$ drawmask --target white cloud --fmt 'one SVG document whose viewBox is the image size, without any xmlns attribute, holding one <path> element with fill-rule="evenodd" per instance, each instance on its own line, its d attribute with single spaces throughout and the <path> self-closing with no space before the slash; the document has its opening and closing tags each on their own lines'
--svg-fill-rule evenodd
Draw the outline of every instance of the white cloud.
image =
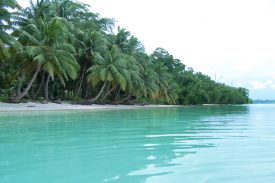
<svg viewBox="0 0 275 183">
<path fill-rule="evenodd" d="M 263 88 L 275 89 L 275 84 L 272 82 L 274 81 L 270 79 L 264 82 L 256 81 L 255 81 L 251 83 L 253 89 L 257 90 L 258 89 L 265 89 Z"/>
<path fill-rule="evenodd" d="M 251 83 L 254 90 L 255 88 L 255 90 L 258 89 L 264 89 L 265 88 L 265 84 L 261 82 L 257 81 L 255 81 Z"/>
<path fill-rule="evenodd" d="M 272 72 L 271 74 L 270 72 L 270 76 L 273 78 L 271 79 L 275 81 L 275 72 Z"/>
<path fill-rule="evenodd" d="M 267 80 L 264 84 L 268 86 L 272 85 L 273 81 L 271 80 Z"/>
<path fill-rule="evenodd" d="M 272 0 L 233 0 L 229 1 L 213 0 L 180 0 L 149 0 L 132 0 L 130 4 L 128 0 L 102 0 L 90 2 L 92 9 L 107 17 L 114 17 L 121 26 L 128 29 L 144 43 L 148 52 L 152 51 L 157 47 L 163 47 L 175 56 L 183 61 L 188 67 L 192 67 L 197 71 L 201 71 L 213 77 L 214 78 L 216 72 L 224 77 L 223 82 L 231 83 L 233 81 L 237 83 L 241 82 L 248 86 L 251 82 L 259 79 L 259 75 L 264 77 L 262 79 L 267 78 L 269 73 L 275 71 L 275 43 L 275 10 Z"/>
<path fill-rule="evenodd" d="M 242 83 L 238 83 L 237 82 L 236 87 L 244 87 L 244 84 Z"/>
</svg>

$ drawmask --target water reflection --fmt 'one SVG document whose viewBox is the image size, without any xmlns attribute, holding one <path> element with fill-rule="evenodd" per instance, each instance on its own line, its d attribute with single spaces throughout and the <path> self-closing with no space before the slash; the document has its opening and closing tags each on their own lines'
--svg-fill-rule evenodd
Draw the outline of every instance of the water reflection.
<svg viewBox="0 0 275 183">
<path fill-rule="evenodd" d="M 235 121 L 234 116 L 243 115 L 248 112 L 248 108 L 245 106 L 224 106 L 224 108 L 216 107 L 201 107 L 189 108 L 171 112 L 170 110 L 162 111 L 162 117 L 159 119 L 159 113 L 156 114 L 158 121 L 158 125 L 159 129 L 153 128 L 147 133 L 146 138 L 147 144 L 143 145 L 149 154 L 148 157 L 155 157 L 148 162 L 144 162 L 145 167 L 132 171 L 127 175 L 134 176 L 141 176 L 146 179 L 144 181 L 153 177 L 167 177 L 168 174 L 174 174 L 176 170 L 181 169 L 182 165 L 183 165 L 185 156 L 194 154 L 198 151 L 204 148 L 211 148 L 216 146 L 215 141 L 226 137 L 214 135 L 220 131 L 219 133 L 223 133 L 228 130 L 234 130 L 230 128 L 226 130 L 226 126 Z M 230 119 L 224 119 L 225 114 L 226 115 L 230 116 Z M 246 129 L 243 125 L 239 130 L 244 130 Z M 149 122 L 151 125 L 156 121 L 154 120 Z M 149 147 L 151 143 L 153 147 Z M 152 116 L 156 116 L 153 113 Z"/>
</svg>

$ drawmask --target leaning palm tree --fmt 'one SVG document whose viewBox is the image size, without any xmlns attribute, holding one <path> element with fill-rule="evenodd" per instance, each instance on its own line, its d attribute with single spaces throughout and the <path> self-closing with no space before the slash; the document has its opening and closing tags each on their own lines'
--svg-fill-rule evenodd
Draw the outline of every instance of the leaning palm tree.
<svg viewBox="0 0 275 183">
<path fill-rule="evenodd" d="M 139 95 L 136 91 L 143 88 L 143 83 L 141 78 L 141 74 L 142 68 L 134 56 L 128 54 L 124 54 L 126 65 L 127 70 L 125 71 L 128 72 L 122 75 L 124 75 L 127 82 L 126 88 L 124 93 L 126 96 L 118 103 L 121 103 L 125 101 L 130 99 L 133 96 L 137 96 Z"/>
<path fill-rule="evenodd" d="M 42 69 L 47 72 L 49 76 L 53 79 L 57 76 L 61 82 L 65 85 L 65 80 L 72 79 L 76 79 L 79 66 L 74 56 L 75 52 L 74 47 L 70 44 L 66 42 L 66 37 L 68 33 L 66 25 L 66 20 L 58 17 L 53 18 L 48 21 L 44 21 L 44 20 L 38 17 L 29 19 L 26 25 L 13 33 L 18 36 L 18 40 L 26 45 L 22 51 L 18 52 L 18 54 L 25 58 L 27 58 L 25 63 L 22 65 L 29 66 L 35 65 L 34 72 L 26 88 L 15 97 L 13 101 L 17 102 L 26 95 L 34 82 L 38 74 Z"/>
<path fill-rule="evenodd" d="M 158 82 L 158 78 L 155 72 L 152 67 L 149 66 L 142 74 L 142 79 L 144 83 L 145 93 L 144 91 L 144 96 L 153 99 L 157 99 L 159 94 L 160 88 L 157 82 Z"/>
<path fill-rule="evenodd" d="M 179 87 L 177 83 L 174 79 L 172 74 L 170 73 L 169 72 L 168 68 L 165 66 L 163 62 L 155 62 L 153 66 L 154 72 L 156 75 L 156 83 L 159 87 L 158 94 L 158 98 L 165 102 L 169 104 L 175 104 L 178 97 Z"/>
<path fill-rule="evenodd" d="M 149 57 L 144 53 L 140 53 L 137 57 L 138 58 L 139 74 L 141 80 L 138 79 L 134 81 L 133 86 L 134 86 L 132 91 L 133 95 L 137 97 L 137 99 L 140 98 L 144 97 L 147 98 L 155 99 L 159 96 L 158 95 L 160 89 L 158 83 L 158 77 L 155 71 L 154 70 L 153 65 L 150 61 Z"/>
<path fill-rule="evenodd" d="M 95 54 L 100 54 L 106 51 L 107 40 L 106 40 L 101 32 L 97 31 L 93 28 L 93 23 L 88 22 L 88 23 L 79 24 L 79 28 L 75 28 L 75 38 L 76 36 L 75 46 L 77 49 L 77 58 L 81 67 L 80 70 L 79 77 L 78 77 L 80 81 L 78 87 L 76 94 L 77 98 L 82 88 L 82 93 L 84 88 L 88 89 L 86 79 L 86 71 L 93 63 L 94 57 L 95 59 Z M 85 27 L 88 26 L 90 27 Z"/>
<path fill-rule="evenodd" d="M 120 87 L 121 87 L 123 91 L 125 90 L 127 85 L 127 81 L 126 78 L 130 77 L 128 72 L 126 63 L 124 55 L 120 52 L 118 50 L 116 46 L 113 46 L 110 51 L 108 51 L 102 56 L 97 53 L 95 54 L 94 63 L 96 63 L 87 70 L 88 76 L 88 81 L 92 83 L 94 87 L 98 84 L 103 82 L 103 83 L 100 90 L 97 95 L 93 98 L 91 100 L 92 102 L 96 100 L 100 97 L 104 90 L 107 83 L 118 83 Z"/>
</svg>

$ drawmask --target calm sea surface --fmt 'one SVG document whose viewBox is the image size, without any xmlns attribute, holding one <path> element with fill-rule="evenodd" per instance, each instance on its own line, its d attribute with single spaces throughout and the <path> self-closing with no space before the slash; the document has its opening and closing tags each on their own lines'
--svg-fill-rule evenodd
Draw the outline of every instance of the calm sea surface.
<svg viewBox="0 0 275 183">
<path fill-rule="evenodd" d="M 275 183 L 275 105 L 248 105 L 246 106 L 212 106 L 123 110 L 83 112 L 32 112 L 0 113 L 0 183 L 94 183 L 107 182 L 130 183 L 258 183 Z"/>
</svg>

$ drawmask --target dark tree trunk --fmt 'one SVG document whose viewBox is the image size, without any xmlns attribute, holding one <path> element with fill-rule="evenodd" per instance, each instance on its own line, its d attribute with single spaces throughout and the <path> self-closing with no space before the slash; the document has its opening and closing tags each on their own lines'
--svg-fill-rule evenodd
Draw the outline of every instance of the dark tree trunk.
<svg viewBox="0 0 275 183">
<path fill-rule="evenodd" d="M 29 99 L 33 100 L 33 97 L 35 93 L 34 91 L 36 83 L 36 80 L 33 85 L 31 87 L 29 92 L 30 98 Z"/>
<path fill-rule="evenodd" d="M 99 92 L 94 98 L 90 99 L 91 102 L 93 102 L 97 100 L 101 95 L 103 92 L 106 85 L 107 81 L 105 81 L 101 88 Z"/>
<path fill-rule="evenodd" d="M 85 71 L 84 71 L 83 79 L 82 84 L 82 94 L 81 92 L 82 98 L 87 99 L 91 96 L 89 96 L 90 90 L 91 88 L 89 83 L 88 83 Z M 90 57 L 86 56 L 84 61 L 85 69 L 86 71 L 86 68 L 89 68 L 92 64 L 92 59 Z"/>
<path fill-rule="evenodd" d="M 85 74 L 86 66 L 86 61 L 82 72 L 80 83 L 77 91 L 76 98 L 78 98 L 80 91 L 82 87 Z"/>
<path fill-rule="evenodd" d="M 101 96 L 103 96 L 103 98 L 106 94 L 107 92 L 108 94 L 109 89 L 110 91 L 111 83 L 109 81 L 106 86 L 108 86 L 104 88 L 106 88 L 105 91 L 105 92 L 103 92 Z M 101 101 L 103 100 L 102 98 Z M 103 95 L 103 94 L 104 94 L 105 95 Z"/>
<path fill-rule="evenodd" d="M 119 103 L 119 104 L 124 102 L 130 99 L 132 96 L 131 94 L 127 94 L 129 95 L 123 99 L 117 103 Z"/>
<path fill-rule="evenodd" d="M 40 92 L 41 89 L 44 83 L 45 74 L 45 70 L 43 73 L 42 79 L 40 83 L 39 87 L 36 93 L 33 98 L 35 99 Z"/>
<path fill-rule="evenodd" d="M 116 86 L 115 84 L 111 90 L 110 90 L 103 96 L 102 101 L 109 95 L 110 95 L 110 93 L 114 91 L 118 85 L 117 83 Z"/>
<path fill-rule="evenodd" d="M 22 74 L 19 79 L 17 88 L 17 92 L 16 96 L 19 96 L 21 93 L 21 89 L 24 78 L 24 74 Z"/>
<path fill-rule="evenodd" d="M 90 84 L 86 84 L 86 88 L 84 97 L 85 101 L 87 99 L 89 99 L 90 95 Z"/>
<path fill-rule="evenodd" d="M 46 102 L 49 101 L 49 97 L 48 88 L 50 77 L 50 75 L 48 75 L 46 81 L 44 91 L 44 97 Z"/>
<path fill-rule="evenodd" d="M 27 86 L 21 94 L 21 91 L 19 95 L 18 95 L 14 98 L 13 99 L 14 102 L 18 102 L 27 94 L 35 80 L 36 80 L 38 74 L 41 68 L 41 64 L 38 63 L 36 69 L 35 73 L 34 73 L 32 78 L 28 84 Z"/>
<path fill-rule="evenodd" d="M 119 87 L 119 89 L 116 95 L 115 99 L 115 103 L 117 103 L 118 98 L 121 90 L 121 87 Z"/>
</svg>

